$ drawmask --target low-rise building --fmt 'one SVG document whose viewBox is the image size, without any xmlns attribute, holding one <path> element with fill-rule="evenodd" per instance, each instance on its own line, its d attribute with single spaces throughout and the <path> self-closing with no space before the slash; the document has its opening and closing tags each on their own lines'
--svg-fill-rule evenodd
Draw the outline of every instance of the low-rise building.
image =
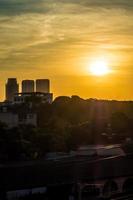
<svg viewBox="0 0 133 200">
<path fill-rule="evenodd" d="M 1 122 L 7 125 L 8 128 L 17 127 L 18 125 L 18 120 L 19 122 L 18 117 L 18 115 L 16 114 L 14 114 L 10 112 L 1 112 L 0 115 L 0 122 Z"/>
<path fill-rule="evenodd" d="M 53 94 L 51 93 L 44 93 L 38 92 L 34 92 L 32 93 L 17 93 L 15 94 L 13 103 L 15 104 L 19 104 L 29 102 L 43 103 L 47 103 L 51 104 L 53 100 Z"/>
<path fill-rule="evenodd" d="M 31 124 L 29 125 L 37 126 L 37 114 L 31 112 L 23 113 L 19 113 L 15 112 L 15 113 L 10 109 L 8 109 L 8 108 L 4 106 L 4 108 L 3 106 L 0 110 L 0 122 L 1 122 L 7 125 L 7 128 L 11 128 L 16 127 L 23 124 L 26 125 Z"/>
</svg>

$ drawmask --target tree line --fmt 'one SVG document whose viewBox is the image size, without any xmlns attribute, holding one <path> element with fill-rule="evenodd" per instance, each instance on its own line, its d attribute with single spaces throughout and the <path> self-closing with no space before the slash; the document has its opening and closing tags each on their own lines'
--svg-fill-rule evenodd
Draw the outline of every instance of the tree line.
<svg viewBox="0 0 133 200">
<path fill-rule="evenodd" d="M 77 96 L 68 97 L 62 96 L 55 99 L 52 104 L 43 104 L 38 101 L 33 101 L 31 110 L 37 114 L 38 123 L 37 127 L 30 125 L 23 125 L 9 129 L 6 124 L 0 123 L 0 161 L 24 160 L 39 159 L 45 157 L 46 153 L 49 152 L 61 151 L 66 152 L 77 149 L 80 145 L 99 144 L 103 144 L 122 143 L 127 137 L 132 139 L 133 123 L 133 101 L 111 101 L 105 100 L 89 99 L 85 100 Z M 26 112 L 29 108 L 29 102 L 21 105 L 17 105 L 12 107 L 13 112 L 22 113 Z M 132 146 L 130 146 L 131 150 L 132 152 Z"/>
</svg>

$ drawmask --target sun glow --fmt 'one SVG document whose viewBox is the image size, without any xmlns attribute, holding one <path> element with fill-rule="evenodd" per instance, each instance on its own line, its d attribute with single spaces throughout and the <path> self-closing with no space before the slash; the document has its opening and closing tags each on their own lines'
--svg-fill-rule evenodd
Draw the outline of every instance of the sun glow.
<svg viewBox="0 0 133 200">
<path fill-rule="evenodd" d="M 90 65 L 89 69 L 91 74 L 94 75 L 99 76 L 103 76 L 109 73 L 110 72 L 109 67 L 106 61 L 104 60 L 95 60 L 97 61 L 93 61 Z"/>
</svg>

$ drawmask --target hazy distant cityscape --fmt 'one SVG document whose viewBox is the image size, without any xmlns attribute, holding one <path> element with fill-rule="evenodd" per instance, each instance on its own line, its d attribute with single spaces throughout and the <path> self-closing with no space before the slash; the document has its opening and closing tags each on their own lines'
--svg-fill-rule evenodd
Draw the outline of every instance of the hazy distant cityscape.
<svg viewBox="0 0 133 200">
<path fill-rule="evenodd" d="M 9 78 L 5 84 L 5 101 L 0 103 L 0 160 L 1 164 L 0 168 L 1 184 L 4 188 L 0 192 L 0 197 L 4 200 L 16 200 L 35 199 L 52 200 L 56 199 L 60 200 L 64 199 L 69 200 L 84 200 L 93 197 L 93 200 L 107 199 L 113 195 L 123 194 L 127 197 L 133 188 L 132 162 L 133 148 L 133 137 L 132 133 L 133 129 L 133 102 L 90 99 L 85 100 L 75 95 L 70 97 L 66 96 L 62 96 L 56 97 L 53 101 L 53 94 L 50 90 L 50 79 L 23 80 L 20 87 L 16 78 Z"/>
<path fill-rule="evenodd" d="M 7 81 L 6 86 L 6 90 L 5 94 L 6 94 L 5 100 L 9 102 L 13 102 L 15 103 L 20 101 L 21 103 L 21 99 L 20 96 L 23 97 L 26 95 L 31 95 L 36 94 L 44 96 L 50 94 L 50 81 L 47 79 L 37 79 L 36 81 L 32 80 L 23 80 L 21 86 L 21 91 L 19 94 L 19 85 L 16 78 L 9 78 Z M 52 94 L 49 98 L 51 97 L 51 99 L 49 99 L 49 103 L 51 101 L 52 103 Z"/>
<path fill-rule="evenodd" d="M 53 100 L 53 95 L 54 94 L 50 93 L 50 80 L 48 79 L 37 79 L 36 81 L 32 80 L 23 80 L 21 84 L 21 92 L 19 92 L 19 85 L 16 78 L 10 78 L 7 81 L 6 85 L 5 83 L 5 101 L 0 103 L 0 121 L 6 124 L 10 127 L 14 127 L 24 123 L 25 124 L 31 124 L 35 126 L 37 125 L 37 116 L 34 111 L 31 110 L 33 109 L 30 109 L 26 112 L 25 110 L 25 115 L 22 117 L 20 117 L 20 114 L 14 112 L 12 108 L 13 105 L 16 106 L 19 104 L 24 104 L 28 102 L 31 102 L 30 107 L 32 107 L 32 103 L 33 101 L 37 101 L 41 104 L 42 103 L 46 103 L 51 104 Z"/>
<path fill-rule="evenodd" d="M 133 200 L 133 0 L 0 0 L 0 98 L 0 200 Z"/>
<path fill-rule="evenodd" d="M 66 96 L 62 96 L 56 97 L 53 101 L 53 94 L 50 90 L 50 79 L 23 80 L 19 86 L 16 78 L 9 78 L 5 84 L 5 100 L 0 103 L 0 158 L 1 166 L 0 175 L 2 178 L 0 182 L 4 187 L 0 193 L 1 200 L 23 200 L 27 199 L 46 200 L 62 199 L 69 200 L 86 200 L 91 197 L 94 200 L 105 200 L 122 195 L 126 198 L 133 197 L 132 193 L 133 187 L 133 176 L 132 172 L 133 162 L 133 137 L 132 133 L 133 129 L 133 101 L 125 101 L 88 99 L 84 100 L 78 96 L 74 95 L 70 97 Z"/>
</svg>

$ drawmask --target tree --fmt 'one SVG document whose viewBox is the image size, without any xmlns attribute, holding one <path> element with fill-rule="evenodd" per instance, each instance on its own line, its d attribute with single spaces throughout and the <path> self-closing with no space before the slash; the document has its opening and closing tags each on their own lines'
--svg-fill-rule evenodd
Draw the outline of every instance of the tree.
<svg viewBox="0 0 133 200">
<path fill-rule="evenodd" d="M 111 125 L 113 132 L 115 132 L 121 134 L 127 134 L 129 131 L 129 119 L 124 113 L 120 112 L 116 112 L 112 114 L 111 119 Z"/>
</svg>

